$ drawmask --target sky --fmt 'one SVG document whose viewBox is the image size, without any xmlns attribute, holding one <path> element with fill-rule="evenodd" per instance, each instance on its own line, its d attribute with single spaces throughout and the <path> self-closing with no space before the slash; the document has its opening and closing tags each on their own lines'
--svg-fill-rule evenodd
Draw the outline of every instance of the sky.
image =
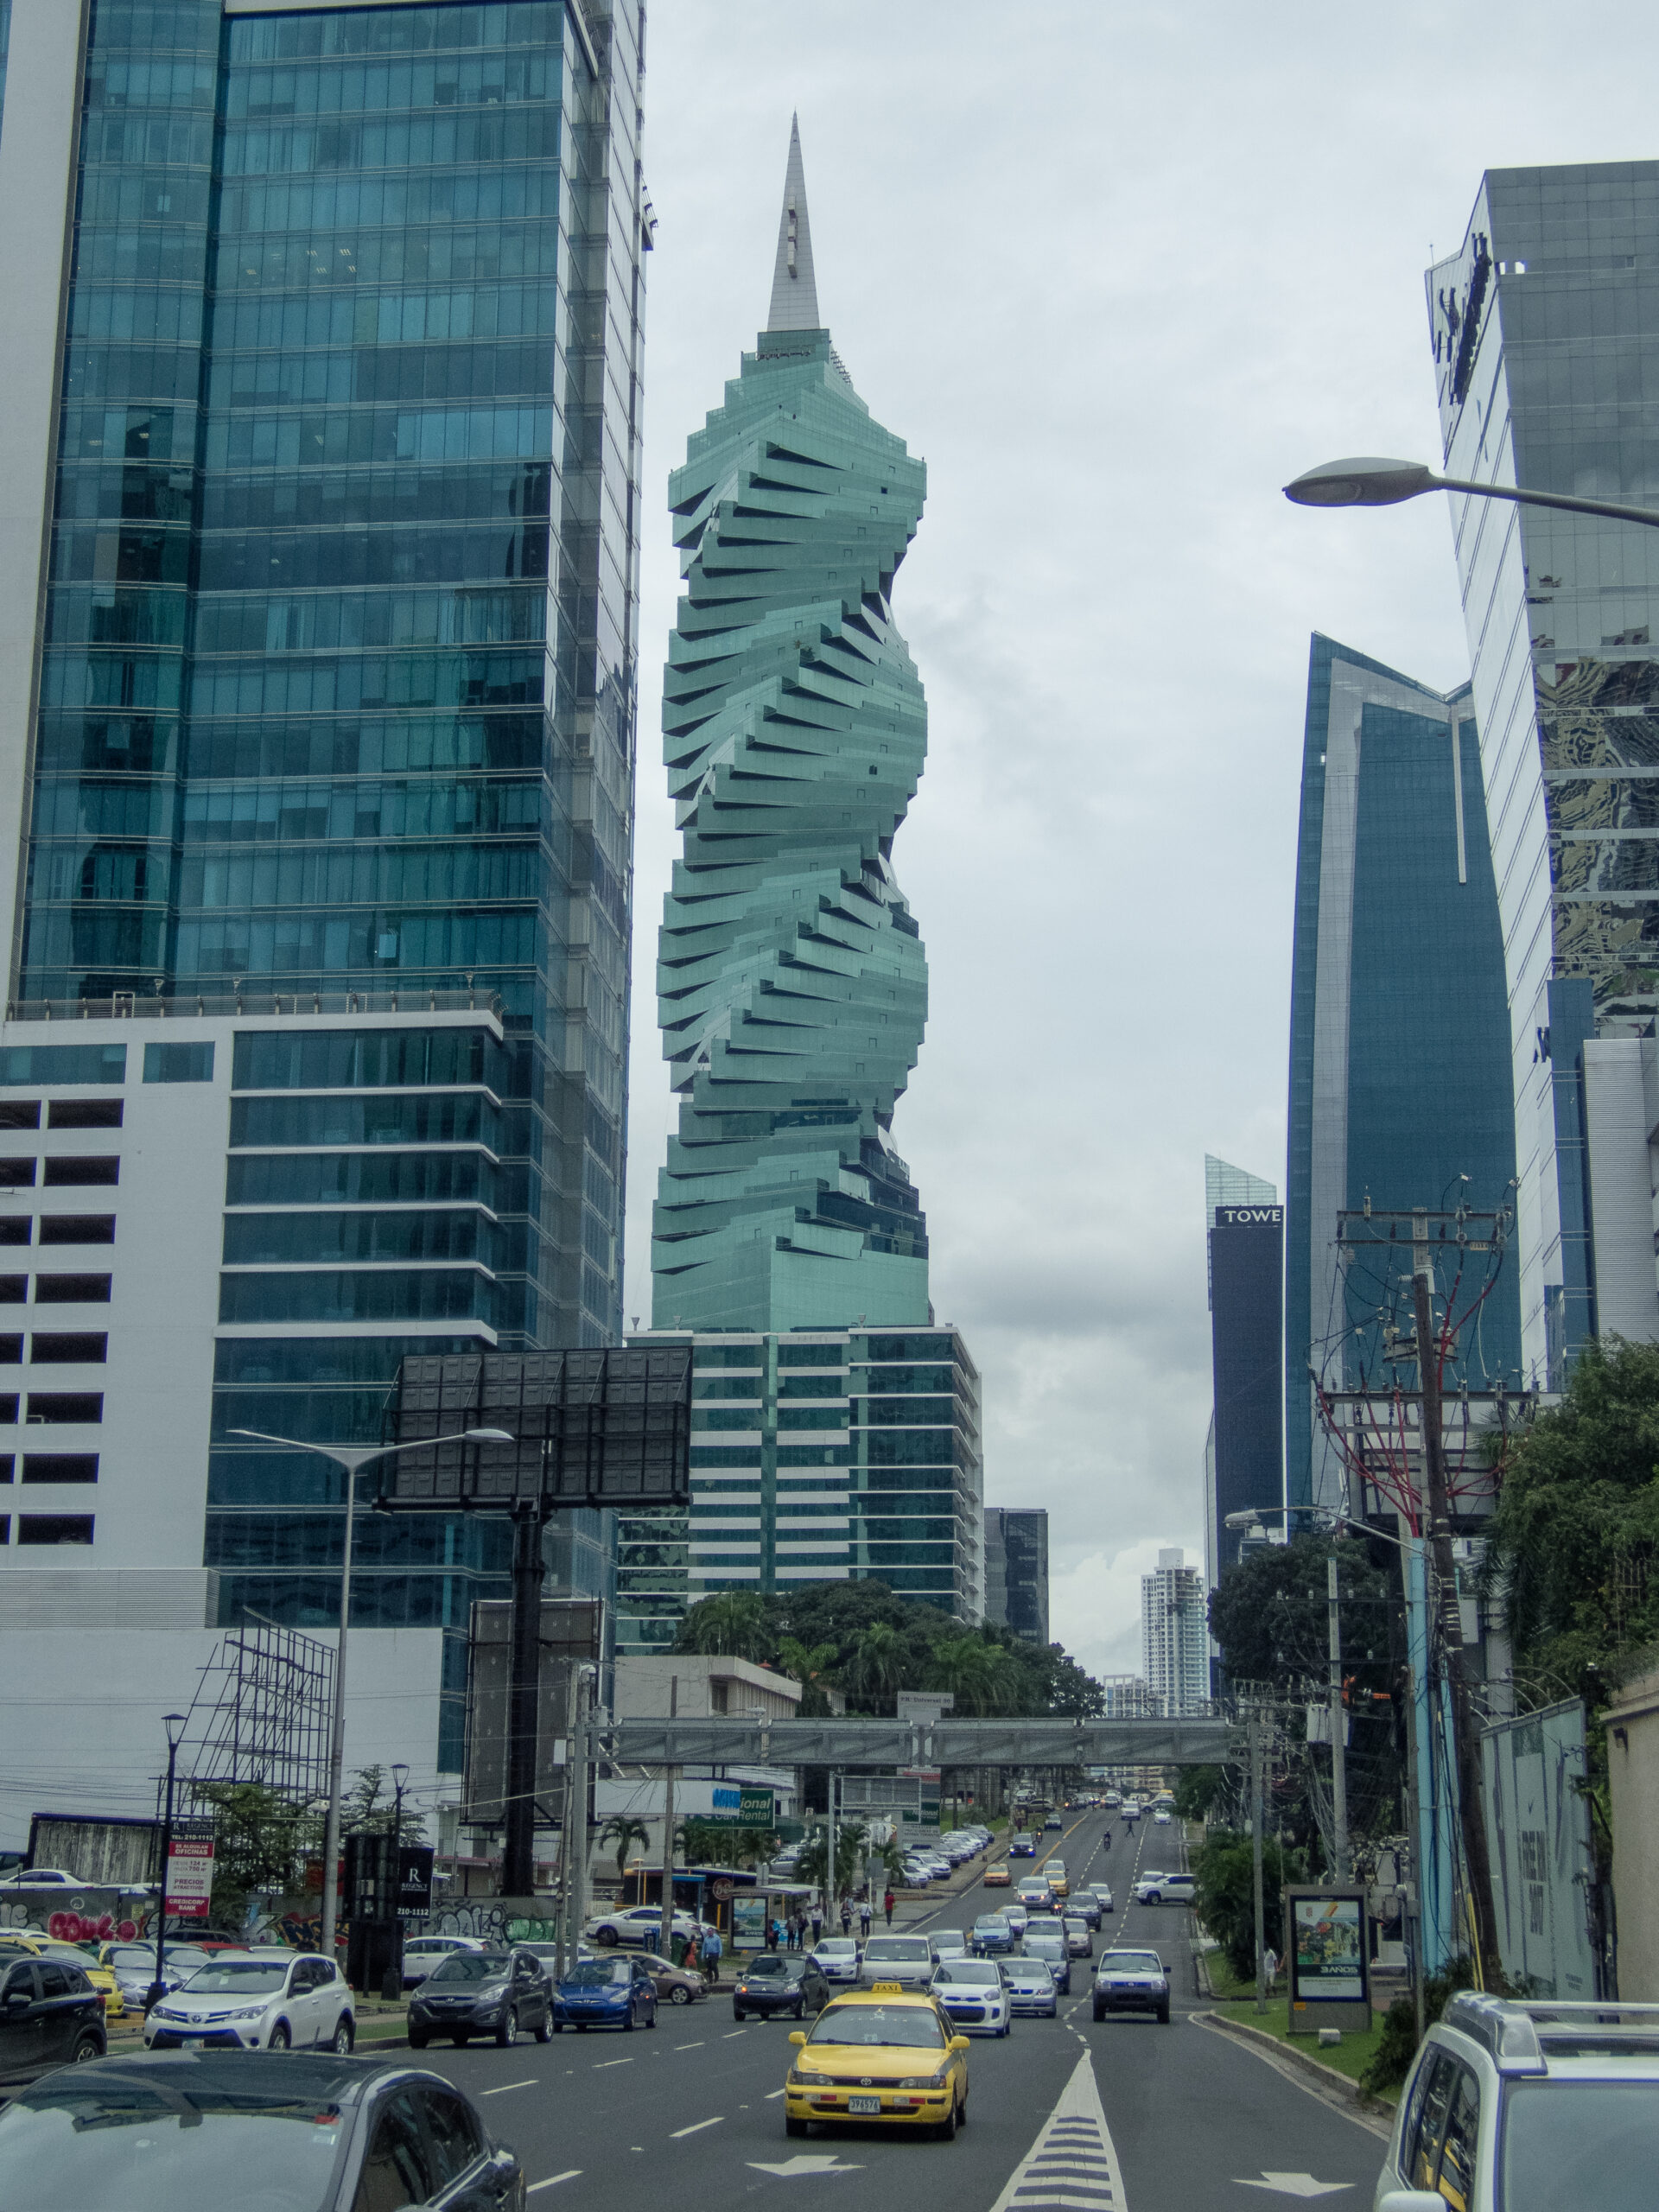
<svg viewBox="0 0 1659 2212">
<path fill-rule="evenodd" d="M 635 968 L 626 1314 L 650 1316 L 649 1212 L 671 1111 L 652 995 L 656 934 L 675 841 L 660 755 L 660 677 L 680 582 L 666 515 L 666 477 L 765 322 L 791 111 L 799 113 L 821 313 L 873 416 L 928 462 L 929 503 L 893 597 L 930 701 L 929 763 L 893 856 L 931 963 L 927 1039 L 893 1128 L 928 1214 L 936 1314 L 962 1329 L 983 1380 L 986 1502 L 1050 1510 L 1052 1633 L 1096 1674 L 1140 1671 L 1139 1579 L 1166 1545 L 1202 1561 L 1201 1459 L 1211 1397 L 1202 1161 L 1209 1150 L 1283 1187 L 1290 937 L 1308 638 L 1316 628 L 1441 690 L 1470 672 L 1444 501 L 1357 515 L 1292 509 L 1280 487 L 1313 463 L 1358 453 L 1439 461 L 1422 271 L 1460 243 L 1484 168 L 1659 155 L 1659 22 L 1646 7 L 1503 5 L 1117 4 L 1117 0 L 649 0 L 644 160 L 659 226 L 648 280 Z"/>
</svg>

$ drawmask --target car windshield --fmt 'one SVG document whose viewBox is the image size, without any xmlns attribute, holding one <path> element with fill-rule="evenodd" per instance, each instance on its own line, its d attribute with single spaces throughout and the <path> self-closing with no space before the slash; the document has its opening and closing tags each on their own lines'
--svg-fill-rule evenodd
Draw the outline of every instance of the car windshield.
<svg viewBox="0 0 1659 2212">
<path fill-rule="evenodd" d="M 999 1915 L 982 1916 L 975 1923 L 975 1933 L 1007 1933 L 1007 1923 Z"/>
<path fill-rule="evenodd" d="M 809 2045 L 853 2045 L 941 2048 L 945 2037 L 937 2014 L 925 2005 L 886 2006 L 874 2004 L 831 2007 L 822 2015 L 809 2038 Z"/>
<path fill-rule="evenodd" d="M 1659 2085 L 1651 2080 L 1516 2082 L 1507 2088 L 1500 2162 L 1504 2212 L 1554 2212 L 1567 2203 L 1593 2204 L 1599 2212 L 1644 2212 L 1653 2202 L 1655 2153 L 1659 2151 Z"/>
<path fill-rule="evenodd" d="M 1101 1973 L 1117 1973 L 1143 1974 L 1160 1974 L 1163 1971 L 1162 1961 L 1157 1954 L 1124 1951 L 1108 1953 L 1102 1961 Z"/>
<path fill-rule="evenodd" d="M 1046 1931 L 1036 1934 L 1028 1934 L 1025 1939 L 1025 1949 L 1028 1955 L 1040 1958 L 1062 1956 L 1064 1950 L 1064 1940 L 1059 1935 Z"/>
<path fill-rule="evenodd" d="M 118 1971 L 133 1971 L 147 1968 L 154 1970 L 156 1954 L 154 1945 L 134 1945 L 115 1946 L 107 1955 L 107 1962 L 111 1968 Z M 177 1965 L 181 1954 L 168 1947 L 164 1955 L 168 1965 Z"/>
<path fill-rule="evenodd" d="M 508 1960 L 499 1955 L 468 1951 L 450 1954 L 435 1967 L 429 1980 L 435 1985 L 474 1985 L 503 1977 L 508 1970 Z"/>
<path fill-rule="evenodd" d="M 746 1979 L 788 1978 L 790 1967 L 797 1962 L 779 1954 L 759 1955 L 744 1969 Z"/>
<path fill-rule="evenodd" d="M 877 1936 L 871 1939 L 865 1948 L 864 1956 L 867 1962 L 912 1963 L 929 1963 L 931 1955 L 927 1940 L 923 1937 Z"/>
<path fill-rule="evenodd" d="M 313 2094 L 288 2100 L 239 2088 L 225 2096 L 208 2083 L 181 2081 L 171 2069 L 140 2079 L 116 2069 L 91 2082 L 86 2068 L 56 2072 L 0 2107 L 0 2212 L 71 2212 L 71 2209 L 118 2203 L 124 2212 L 176 2212 L 179 2206 L 248 2203 L 251 2176 L 257 2175 L 260 2212 L 318 2212 L 335 2201 L 338 2167 L 350 2129 L 339 2107 Z"/>
<path fill-rule="evenodd" d="M 203 1967 L 191 1974 L 182 1987 L 191 1996 L 231 1993 L 240 1995 L 271 1993 L 284 1988 L 288 1974 L 288 1962 L 249 1960 L 220 1961 Z"/>
<path fill-rule="evenodd" d="M 984 1986 L 1000 1985 L 1001 1973 L 993 1962 L 965 1960 L 952 1960 L 939 1966 L 935 1976 L 936 1983 Z"/>
<path fill-rule="evenodd" d="M 581 1987 L 599 1987 L 607 1986 L 626 1986 L 632 1979 L 632 1968 L 626 1961 L 590 1960 L 578 1963 L 565 1977 L 565 1985 Z"/>
<path fill-rule="evenodd" d="M 855 1956 L 857 1948 L 855 1942 L 849 1938 L 825 1938 L 817 1946 L 818 1955 L 829 1957 L 841 1957 Z"/>
</svg>

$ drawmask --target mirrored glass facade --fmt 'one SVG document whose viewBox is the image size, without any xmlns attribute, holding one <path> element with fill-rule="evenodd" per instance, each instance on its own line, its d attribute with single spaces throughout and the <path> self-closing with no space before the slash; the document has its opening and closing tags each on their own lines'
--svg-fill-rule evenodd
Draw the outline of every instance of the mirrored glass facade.
<svg viewBox="0 0 1659 2212">
<path fill-rule="evenodd" d="M 1524 1353 L 1528 1380 L 1560 1388 L 1575 1347 L 1601 1327 L 1653 1334 L 1654 1284 L 1647 1281 L 1614 1301 L 1605 1202 L 1616 1173 L 1605 1166 L 1599 1206 L 1588 1118 L 1596 1041 L 1646 1038 L 1659 1005 L 1659 683 L 1653 641 L 1659 613 L 1659 532 L 1631 524 L 1452 494 L 1451 509 L 1470 645 L 1509 981 L 1510 1040 L 1517 1135 Z M 1446 473 L 1469 480 L 1659 507 L 1659 162 L 1492 171 L 1484 179 L 1460 251 L 1427 272 L 1427 306 Z M 1630 1224 L 1632 1250 L 1649 1224 Z"/>
</svg>

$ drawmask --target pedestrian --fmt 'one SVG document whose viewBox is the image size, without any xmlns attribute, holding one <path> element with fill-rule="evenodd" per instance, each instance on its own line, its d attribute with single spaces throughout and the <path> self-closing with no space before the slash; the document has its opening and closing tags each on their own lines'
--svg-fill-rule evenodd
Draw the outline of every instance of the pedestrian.
<svg viewBox="0 0 1659 2212">
<path fill-rule="evenodd" d="M 807 1916 L 804 1910 L 798 1910 L 794 1916 L 794 1925 L 798 1948 L 804 1950 L 806 1947 Z"/>
<path fill-rule="evenodd" d="M 688 1938 L 681 1962 L 683 1972 L 695 1974 L 698 1971 L 699 1957 L 699 1938 L 695 1930 Z"/>
<path fill-rule="evenodd" d="M 1263 1960 L 1267 1989 L 1271 1990 L 1275 1983 L 1279 1967 L 1279 1959 L 1274 1948 L 1269 1945 L 1264 1948 Z"/>
<path fill-rule="evenodd" d="M 872 1916 L 872 1906 L 867 1897 L 861 1903 L 860 1908 L 860 1930 L 861 1938 L 867 1941 L 871 1932 Z"/>
<path fill-rule="evenodd" d="M 852 1915 L 850 1904 L 844 1896 L 842 1901 L 840 1916 L 843 1938 L 849 1937 Z"/>
<path fill-rule="evenodd" d="M 887 1924 L 891 1929 L 895 1900 L 894 1893 L 890 1886 L 886 1890 L 883 1901 Z"/>
<path fill-rule="evenodd" d="M 712 1985 L 718 1981 L 723 1942 L 718 1928 L 709 1928 L 702 1947 L 702 1961 L 706 1979 Z"/>
<path fill-rule="evenodd" d="M 815 1950 L 821 1941 L 822 1922 L 822 1910 L 816 1905 L 812 1911 L 811 1919 L 812 1946 Z"/>
<path fill-rule="evenodd" d="M 768 1931 L 767 1948 L 774 1952 L 779 1948 L 779 1938 L 781 1935 L 781 1922 L 774 1916 L 769 1920 Z"/>
</svg>

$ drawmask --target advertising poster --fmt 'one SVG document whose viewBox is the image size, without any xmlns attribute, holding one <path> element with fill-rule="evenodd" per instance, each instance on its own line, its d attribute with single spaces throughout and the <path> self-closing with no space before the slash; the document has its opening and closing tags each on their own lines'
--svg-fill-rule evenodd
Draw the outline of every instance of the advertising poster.
<svg viewBox="0 0 1659 2212">
<path fill-rule="evenodd" d="M 734 1948 L 743 1950 L 758 1950 L 765 1948 L 767 1912 L 770 1900 L 766 1896 L 751 1894 L 734 1896 L 732 1903 L 732 1923 Z"/>
<path fill-rule="evenodd" d="M 168 1916 L 206 1918 L 209 1911 L 213 1869 L 213 1846 L 212 1841 L 175 1839 L 171 1840 L 166 1878 L 165 1909 Z"/>
<path fill-rule="evenodd" d="M 1326 2001 L 1363 2003 L 1366 1998 L 1365 1966 L 1363 1949 L 1363 1907 L 1357 1897 L 1294 1897 L 1293 1901 L 1293 1998 L 1298 2004 Z"/>
</svg>

